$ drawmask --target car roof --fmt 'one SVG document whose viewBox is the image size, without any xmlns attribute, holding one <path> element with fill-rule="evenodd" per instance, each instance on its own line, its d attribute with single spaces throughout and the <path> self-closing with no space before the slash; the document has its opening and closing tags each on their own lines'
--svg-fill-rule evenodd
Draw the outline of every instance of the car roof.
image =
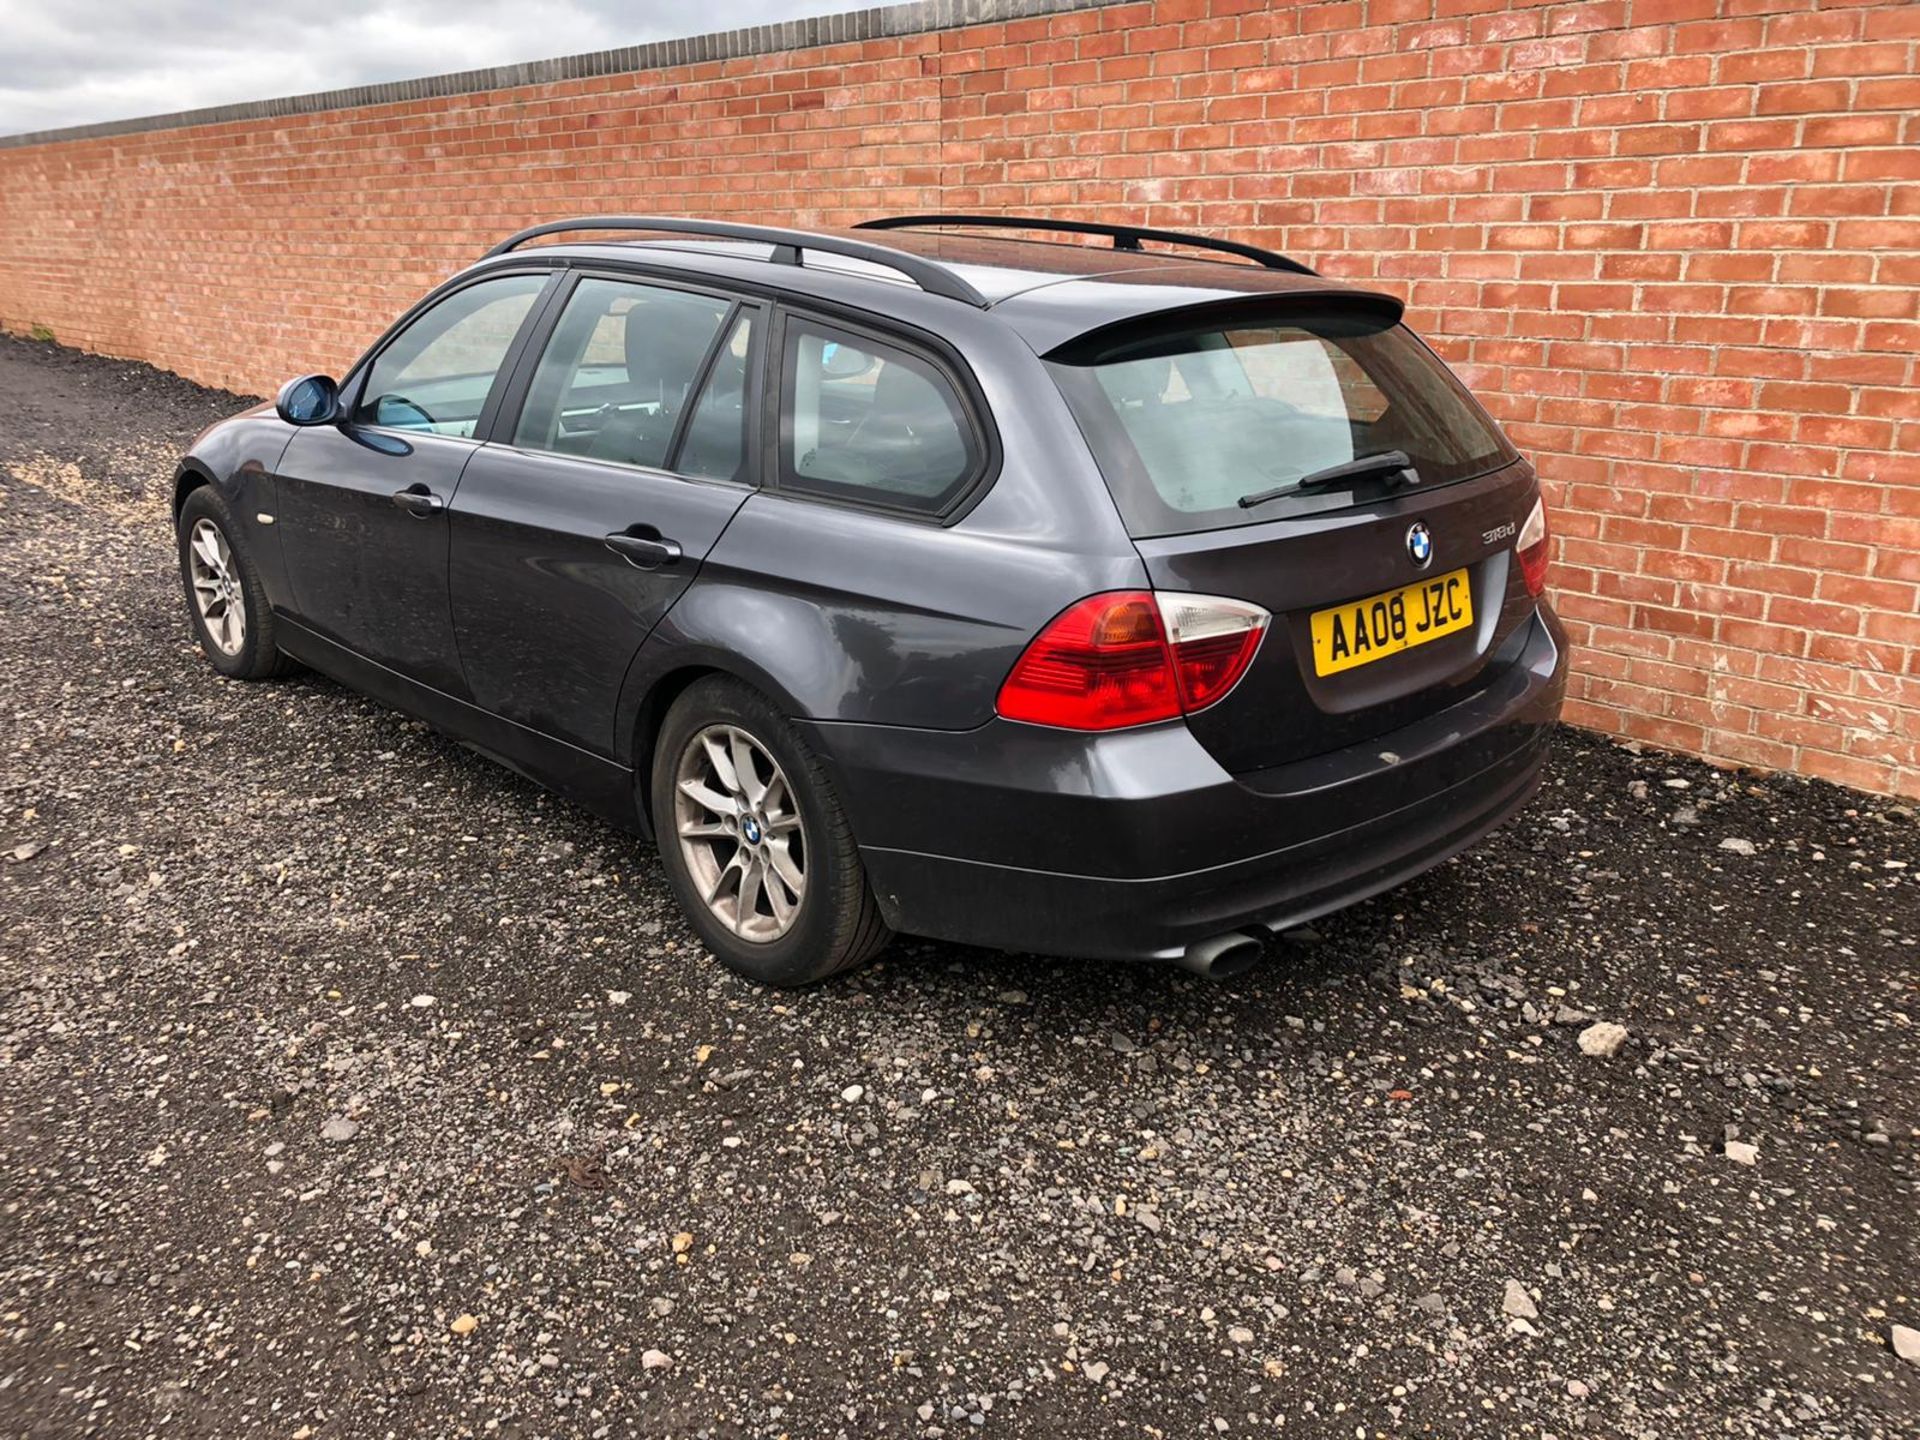
<svg viewBox="0 0 1920 1440">
<path fill-rule="evenodd" d="M 989 313 L 1009 325 L 1042 354 L 1095 330 L 1177 309 L 1240 304 L 1263 297 L 1343 297 L 1400 315 L 1399 299 L 1318 276 L 1237 260 L 1199 260 L 1190 255 L 1115 249 L 1104 245 L 992 237 L 936 231 L 818 229 L 806 233 L 885 246 L 937 262 L 979 293 Z M 773 245 L 758 241 L 675 236 L 667 239 L 614 240 L 530 246 L 509 253 L 516 258 L 535 256 L 603 263 L 642 260 L 651 268 L 682 270 L 751 286 L 877 308 L 904 320 L 938 327 L 940 314 L 958 308 L 981 313 L 962 302 L 924 292 L 912 280 L 873 261 L 804 249 L 801 264 L 771 264 Z"/>
</svg>

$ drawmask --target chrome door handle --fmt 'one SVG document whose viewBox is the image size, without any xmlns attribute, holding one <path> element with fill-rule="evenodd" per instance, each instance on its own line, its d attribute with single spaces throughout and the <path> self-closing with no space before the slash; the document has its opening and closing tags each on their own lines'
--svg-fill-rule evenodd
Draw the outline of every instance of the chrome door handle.
<svg viewBox="0 0 1920 1440">
<path fill-rule="evenodd" d="M 416 516 L 424 517 L 433 515 L 445 510 L 445 501 L 422 485 L 416 485 L 396 492 L 391 497 L 394 504 Z"/>
<path fill-rule="evenodd" d="M 678 543 L 668 539 L 645 536 L 626 532 L 616 532 L 603 537 L 606 546 L 620 555 L 630 564 L 642 569 L 654 569 L 677 562 L 683 555 L 682 547 Z"/>
</svg>

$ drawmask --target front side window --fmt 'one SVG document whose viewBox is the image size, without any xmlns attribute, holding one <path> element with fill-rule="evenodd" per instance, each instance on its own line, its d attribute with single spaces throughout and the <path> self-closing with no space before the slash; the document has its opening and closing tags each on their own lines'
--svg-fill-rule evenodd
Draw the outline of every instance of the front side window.
<svg viewBox="0 0 1920 1440">
<path fill-rule="evenodd" d="M 795 318 L 786 330 L 781 409 L 781 483 L 784 488 L 930 513 L 942 513 L 972 481 L 981 468 L 982 448 L 950 380 L 933 363 L 901 348 L 862 335 Z"/>
<path fill-rule="evenodd" d="M 665 468 L 684 417 L 699 419 L 703 463 L 723 468 L 727 479 L 738 469 L 749 329 L 744 313 L 714 366 L 716 382 L 735 384 L 733 405 L 696 403 L 695 390 L 734 304 L 723 298 L 624 281 L 586 277 L 574 289 L 536 369 L 513 439 L 521 447 L 640 467 Z M 729 419 L 735 426 L 730 453 L 722 431 Z"/>
<path fill-rule="evenodd" d="M 1439 361 L 1404 327 L 1365 313 L 1329 307 L 1276 322 L 1155 333 L 1048 363 L 1089 441 L 1133 535 L 1144 537 L 1253 523 L 1285 514 L 1285 506 L 1240 507 L 1240 497 L 1289 488 L 1323 470 L 1390 452 L 1404 453 L 1426 486 L 1468 478 L 1507 463 L 1515 454 L 1492 422 Z"/>
<path fill-rule="evenodd" d="M 496 376 L 520 328 L 548 280 L 546 275 L 518 274 L 484 280 L 462 288 L 421 314 L 384 348 L 372 365 L 353 418 L 358 423 L 471 438 Z"/>
</svg>

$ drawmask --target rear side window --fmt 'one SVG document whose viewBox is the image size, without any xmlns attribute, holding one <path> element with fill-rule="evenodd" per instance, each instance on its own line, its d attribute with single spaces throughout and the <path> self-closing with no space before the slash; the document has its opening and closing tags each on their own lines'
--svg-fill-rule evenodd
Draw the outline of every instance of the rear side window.
<svg viewBox="0 0 1920 1440">
<path fill-rule="evenodd" d="M 690 414 L 673 467 L 682 474 L 714 479 L 746 481 L 745 420 L 755 313 L 742 309 L 710 369 L 701 394 Z"/>
<path fill-rule="evenodd" d="M 664 468 L 683 417 L 695 407 L 694 389 L 733 306 L 730 301 L 712 296 L 616 280 L 585 278 L 574 289 L 540 359 L 515 431 L 514 443 L 521 447 L 640 467 Z M 723 457 L 727 477 L 738 467 L 742 410 L 736 399 L 726 416 L 709 415 L 705 447 L 718 453 L 725 438 L 717 433 L 730 417 L 734 429 L 731 454 Z M 741 356 L 747 345 L 744 329 L 737 326 Z"/>
<path fill-rule="evenodd" d="M 780 420 L 780 483 L 786 489 L 935 514 L 943 512 L 978 475 L 984 452 L 949 378 L 929 360 L 868 336 L 795 317 L 786 324 Z"/>
<path fill-rule="evenodd" d="M 1286 321 L 1154 332 L 1148 336 L 1048 362 L 1096 455 L 1131 532 L 1138 538 L 1261 522 L 1288 513 L 1284 501 L 1244 509 L 1237 502 L 1246 495 L 1288 487 L 1325 469 L 1386 452 L 1404 452 L 1426 486 L 1482 475 L 1515 458 L 1497 427 L 1432 353 L 1405 328 L 1367 315 L 1331 310 L 1319 313 L 1289 313 Z"/>
</svg>

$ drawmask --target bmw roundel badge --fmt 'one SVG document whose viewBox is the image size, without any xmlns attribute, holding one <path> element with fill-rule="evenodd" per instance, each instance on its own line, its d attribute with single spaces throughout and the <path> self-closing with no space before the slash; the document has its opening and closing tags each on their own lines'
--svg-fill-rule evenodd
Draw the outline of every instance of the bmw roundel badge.
<svg viewBox="0 0 1920 1440">
<path fill-rule="evenodd" d="M 1433 554 L 1433 541 L 1429 530 L 1424 522 L 1415 522 L 1408 530 L 1406 540 L 1409 556 L 1416 567 L 1424 569 L 1430 564 Z"/>
</svg>

